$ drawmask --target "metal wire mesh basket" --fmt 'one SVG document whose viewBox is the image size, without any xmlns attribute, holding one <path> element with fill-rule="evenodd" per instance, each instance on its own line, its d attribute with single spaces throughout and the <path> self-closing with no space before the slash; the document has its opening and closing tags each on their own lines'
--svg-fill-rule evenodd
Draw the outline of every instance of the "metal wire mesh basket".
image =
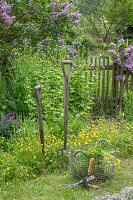
<svg viewBox="0 0 133 200">
<path fill-rule="evenodd" d="M 116 159 L 117 149 L 115 146 L 109 144 L 107 140 L 103 139 L 100 139 L 97 144 L 92 143 L 88 144 L 74 146 L 69 148 L 67 148 L 67 152 L 69 164 L 71 169 L 72 173 L 73 176 L 78 179 L 81 179 L 87 176 L 88 174 L 88 169 L 90 160 L 93 156 L 94 160 L 93 170 L 91 174 L 92 175 L 94 175 L 97 180 L 104 180 L 112 178 L 114 175 L 115 168 L 114 164 Z"/>
</svg>

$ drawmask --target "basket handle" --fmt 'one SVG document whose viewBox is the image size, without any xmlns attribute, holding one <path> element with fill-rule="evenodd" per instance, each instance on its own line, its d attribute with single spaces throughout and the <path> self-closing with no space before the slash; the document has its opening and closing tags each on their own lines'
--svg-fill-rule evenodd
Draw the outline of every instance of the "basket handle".
<svg viewBox="0 0 133 200">
<path fill-rule="evenodd" d="M 97 142 L 97 146 L 101 141 L 105 141 L 108 145 L 110 145 L 108 141 L 105 139 L 101 139 Z"/>
<path fill-rule="evenodd" d="M 76 154 L 81 153 L 85 155 L 86 156 L 87 156 L 82 150 L 78 150 L 73 154 L 75 157 Z"/>
<path fill-rule="evenodd" d="M 114 146 L 109 144 L 109 142 L 105 139 L 101 139 L 97 142 L 97 146 L 101 141 L 104 141 L 109 145 L 114 148 L 115 148 L 114 151 L 114 153 L 112 154 L 116 155 L 118 151 L 118 148 Z"/>
</svg>

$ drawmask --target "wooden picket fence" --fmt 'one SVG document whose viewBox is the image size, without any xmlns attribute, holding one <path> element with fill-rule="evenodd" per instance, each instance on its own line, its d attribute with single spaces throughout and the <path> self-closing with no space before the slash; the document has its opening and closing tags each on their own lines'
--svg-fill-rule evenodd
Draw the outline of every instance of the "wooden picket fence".
<svg viewBox="0 0 133 200">
<path fill-rule="evenodd" d="M 96 83 L 96 88 L 93 95 L 94 98 L 93 103 L 93 113 L 97 115 L 102 114 L 110 115 L 112 116 L 117 115 L 119 111 L 123 111 L 123 91 L 126 91 L 127 93 L 131 90 L 133 90 L 133 73 L 129 72 L 128 70 L 124 71 L 121 69 L 120 65 L 116 64 L 113 64 L 111 57 L 105 58 L 91 57 L 90 59 L 86 59 L 86 64 L 84 68 L 85 73 L 85 77 L 89 78 L 90 80 L 89 82 L 91 83 L 91 79 L 93 75 Z M 119 81 L 120 82 L 116 81 L 116 76 L 117 76 L 119 75 L 123 76 L 123 80 Z"/>
</svg>

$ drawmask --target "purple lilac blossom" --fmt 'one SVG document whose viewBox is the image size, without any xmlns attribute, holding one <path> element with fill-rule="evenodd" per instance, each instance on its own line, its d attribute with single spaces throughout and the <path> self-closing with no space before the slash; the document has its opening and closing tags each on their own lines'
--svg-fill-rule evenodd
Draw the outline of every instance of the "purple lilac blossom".
<svg viewBox="0 0 133 200">
<path fill-rule="evenodd" d="M 116 48 L 116 45 L 114 43 L 110 43 L 109 46 L 112 48 Z"/>
<path fill-rule="evenodd" d="M 133 59 L 133 46 L 132 45 L 128 45 L 130 46 L 126 49 L 127 51 L 127 52 L 132 59 Z"/>
<path fill-rule="evenodd" d="M 76 25 L 80 23 L 80 20 L 74 20 L 76 21 L 73 22 L 71 23 Z"/>
<path fill-rule="evenodd" d="M 7 129 L 7 126 L 3 127 L 6 129 Z"/>
<path fill-rule="evenodd" d="M 125 53 L 126 52 L 124 48 L 120 50 L 120 52 L 119 56 L 123 56 Z"/>
<path fill-rule="evenodd" d="M 2 19 L 3 20 L 5 25 L 8 26 L 12 24 L 15 19 L 15 16 L 9 16 L 9 15 L 11 12 L 11 5 L 6 3 L 6 1 L 5 0 L 1 0 L 0 3 L 0 19 Z"/>
<path fill-rule="evenodd" d="M 120 58 L 116 56 L 113 57 L 113 62 L 119 64 L 120 60 Z"/>
<path fill-rule="evenodd" d="M 125 71 L 126 67 L 126 66 L 125 62 L 122 62 L 121 65 L 123 71 Z"/>
<path fill-rule="evenodd" d="M 121 38 L 122 39 L 118 40 L 118 43 L 124 44 L 125 42 L 125 40 Z"/>
<path fill-rule="evenodd" d="M 120 75 L 119 75 L 115 77 L 117 82 L 119 82 L 123 80 L 123 77 Z"/>
<path fill-rule="evenodd" d="M 74 13 L 70 13 L 70 9 L 73 7 L 72 3 L 67 2 L 60 4 L 59 4 L 58 0 L 56 3 L 53 3 L 49 4 L 49 8 L 50 7 L 52 12 L 50 12 L 50 15 L 51 23 L 54 23 L 54 21 L 58 20 L 58 17 L 62 17 L 62 16 L 66 15 L 69 20 L 71 19 L 76 21 L 73 22 L 73 24 L 77 24 L 81 21 L 79 20 L 81 17 L 81 13 L 80 15 L 79 11 L 77 11 Z"/>
<path fill-rule="evenodd" d="M 126 61 L 126 67 L 129 71 L 133 73 L 133 60 L 130 56 Z"/>
<path fill-rule="evenodd" d="M 108 50 L 108 54 L 109 53 L 112 55 L 116 55 L 116 51 L 114 50 Z"/>
</svg>

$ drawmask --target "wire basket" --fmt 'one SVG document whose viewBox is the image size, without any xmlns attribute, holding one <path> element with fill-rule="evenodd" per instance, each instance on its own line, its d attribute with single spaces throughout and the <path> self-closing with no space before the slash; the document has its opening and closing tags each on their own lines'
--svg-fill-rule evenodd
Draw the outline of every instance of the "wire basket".
<svg viewBox="0 0 133 200">
<path fill-rule="evenodd" d="M 89 163 L 91 158 L 94 158 L 93 170 L 91 174 L 95 176 L 96 180 L 104 180 L 111 179 L 114 175 L 115 168 L 114 164 L 116 159 L 117 149 L 115 146 L 109 144 L 107 140 L 103 139 L 100 139 L 96 144 L 94 143 L 87 144 L 74 146 L 69 148 L 67 148 L 67 152 L 69 164 L 72 172 L 73 177 L 78 178 L 76 179 L 81 179 L 87 176 L 88 174 Z"/>
</svg>

